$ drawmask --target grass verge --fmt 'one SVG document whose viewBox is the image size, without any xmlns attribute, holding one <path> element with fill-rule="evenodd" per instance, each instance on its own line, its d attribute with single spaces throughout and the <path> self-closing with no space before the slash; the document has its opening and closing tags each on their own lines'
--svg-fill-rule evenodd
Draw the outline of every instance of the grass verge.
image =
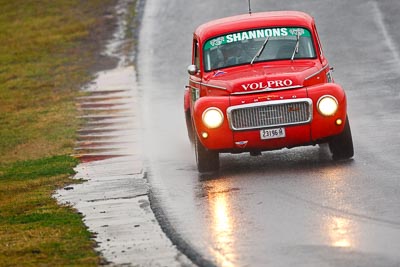
<svg viewBox="0 0 400 267">
<path fill-rule="evenodd" d="M 89 1 L 71 0 L 50 1 L 46 0 L 0 0 L 0 192 L 0 265 L 9 266 L 62 266 L 69 265 L 94 266 L 99 264 L 99 258 L 93 250 L 94 245 L 80 215 L 65 207 L 60 207 L 51 196 L 55 189 L 73 182 L 69 177 L 73 174 L 72 169 L 78 162 L 68 155 L 72 154 L 75 138 L 75 133 L 79 123 L 76 118 L 75 98 L 79 93 L 79 88 L 90 80 L 92 71 L 100 66 L 111 62 L 98 56 L 104 40 L 110 36 L 114 23 L 112 14 L 116 0 L 93 0 Z"/>
</svg>

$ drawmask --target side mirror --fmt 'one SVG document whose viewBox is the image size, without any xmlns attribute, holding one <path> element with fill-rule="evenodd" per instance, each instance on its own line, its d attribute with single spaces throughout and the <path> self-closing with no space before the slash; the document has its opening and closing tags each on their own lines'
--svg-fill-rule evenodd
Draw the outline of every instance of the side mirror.
<svg viewBox="0 0 400 267">
<path fill-rule="evenodd" d="M 187 69 L 187 70 L 190 75 L 194 75 L 198 73 L 199 70 L 198 69 L 196 65 L 189 65 Z"/>
</svg>

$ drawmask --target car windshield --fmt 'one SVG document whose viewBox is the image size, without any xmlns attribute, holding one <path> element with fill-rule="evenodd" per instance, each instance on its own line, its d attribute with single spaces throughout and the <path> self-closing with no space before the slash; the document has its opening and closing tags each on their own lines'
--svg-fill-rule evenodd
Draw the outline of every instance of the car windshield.
<svg viewBox="0 0 400 267">
<path fill-rule="evenodd" d="M 316 56 L 312 40 L 310 31 L 304 28 L 293 28 L 271 28 L 257 29 L 228 34 L 209 39 L 204 45 L 204 61 L 205 71 L 210 71 L 231 66 L 245 64 L 250 64 L 254 58 L 253 63 L 262 61 L 315 58 Z M 258 53 L 264 44 L 266 46 L 258 56 Z"/>
</svg>

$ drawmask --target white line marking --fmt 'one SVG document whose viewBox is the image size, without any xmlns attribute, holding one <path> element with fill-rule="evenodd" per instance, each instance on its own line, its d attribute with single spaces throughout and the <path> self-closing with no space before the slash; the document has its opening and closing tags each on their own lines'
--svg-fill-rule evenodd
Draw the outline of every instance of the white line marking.
<svg viewBox="0 0 400 267">
<path fill-rule="evenodd" d="M 373 8 L 372 10 L 374 11 L 375 18 L 379 28 L 380 28 L 388 47 L 392 53 L 393 55 L 393 60 L 395 60 L 399 73 L 400 71 L 400 67 L 399 63 L 400 61 L 400 57 L 397 46 L 396 45 L 389 33 L 384 22 L 383 15 L 377 3 L 378 2 L 371 2 L 371 4 Z"/>
</svg>

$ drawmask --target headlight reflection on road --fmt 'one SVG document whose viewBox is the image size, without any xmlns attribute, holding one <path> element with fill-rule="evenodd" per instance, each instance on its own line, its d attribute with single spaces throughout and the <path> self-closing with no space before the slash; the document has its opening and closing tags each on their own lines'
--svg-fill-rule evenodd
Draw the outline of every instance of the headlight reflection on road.
<svg viewBox="0 0 400 267">
<path fill-rule="evenodd" d="M 328 222 L 328 233 L 331 241 L 331 245 L 335 247 L 351 247 L 355 244 L 352 244 L 352 228 L 350 220 L 349 220 L 345 218 L 335 217 L 331 217 Z"/>
<path fill-rule="evenodd" d="M 356 246 L 356 238 L 357 225 L 355 221 L 350 218 L 347 218 L 338 214 L 330 214 L 323 220 L 324 230 L 328 237 L 329 245 L 335 247 L 350 248 Z M 337 166 L 335 167 L 324 169 L 323 181 L 325 182 L 325 187 L 326 197 L 329 201 L 329 206 L 332 206 L 336 209 L 346 211 L 351 210 L 351 204 L 346 199 L 346 195 L 345 193 L 347 186 L 346 180 L 342 178 L 347 176 L 342 173 L 343 169 Z"/>
<path fill-rule="evenodd" d="M 209 203 L 211 219 L 211 232 L 214 245 L 212 249 L 212 252 L 216 257 L 220 266 L 229 267 L 235 266 L 234 261 L 236 254 L 234 248 L 234 233 L 232 216 L 229 203 L 230 195 L 229 184 L 224 183 L 222 180 L 214 180 L 216 181 L 211 181 L 206 185 L 211 189 L 206 191 Z"/>
</svg>

